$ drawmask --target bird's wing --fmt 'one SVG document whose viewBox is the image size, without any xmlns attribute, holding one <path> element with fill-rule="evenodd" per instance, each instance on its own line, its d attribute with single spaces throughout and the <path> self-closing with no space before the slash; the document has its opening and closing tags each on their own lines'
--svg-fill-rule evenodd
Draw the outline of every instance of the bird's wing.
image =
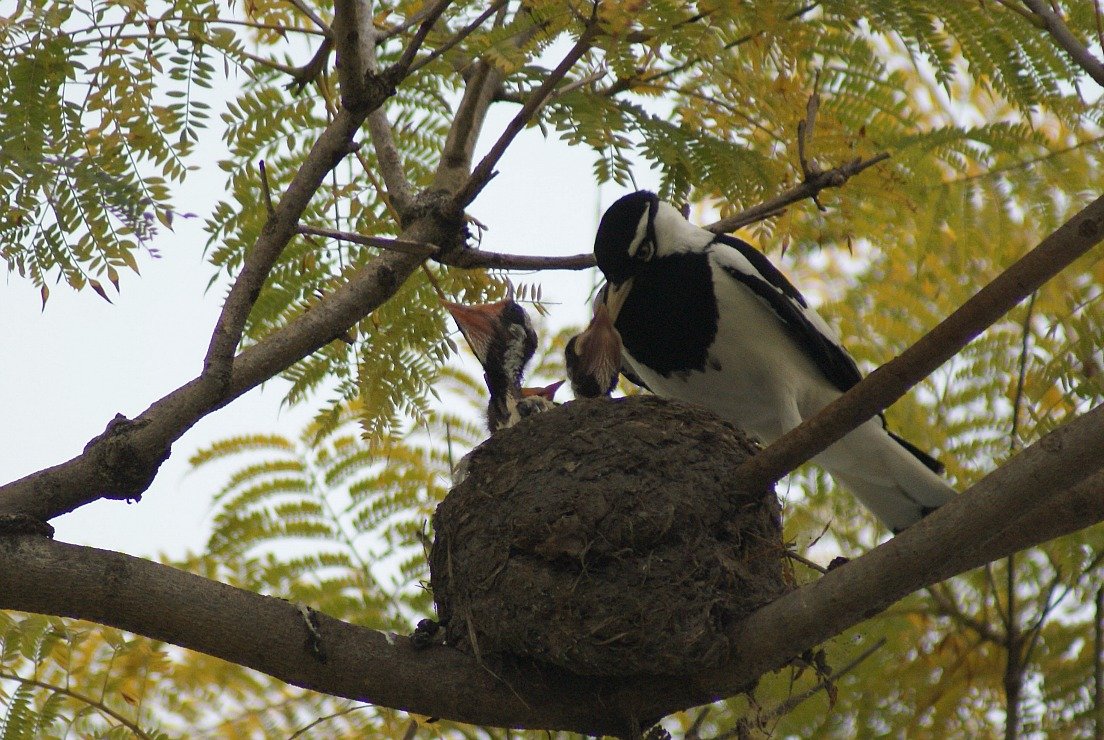
<svg viewBox="0 0 1104 740">
<path fill-rule="evenodd" d="M 637 386 L 647 391 L 651 392 L 651 390 L 642 378 L 637 374 L 626 360 L 623 352 L 620 370 L 620 374 Z M 593 303 L 593 308 L 595 311 L 600 304 L 605 304 L 609 289 L 609 283 L 603 283 L 595 296 Z"/>
<path fill-rule="evenodd" d="M 843 393 L 861 381 L 862 376 L 854 360 L 840 344 L 834 332 L 815 311 L 810 308 L 802 295 L 764 255 L 746 242 L 726 235 L 718 235 L 710 250 L 715 261 L 729 276 L 745 285 L 767 304 L 780 319 L 795 341 L 832 384 Z M 906 440 L 888 430 L 884 414 L 879 413 L 881 424 L 893 439 L 930 470 L 938 474 L 943 472 L 944 466 L 936 459 Z"/>
<path fill-rule="evenodd" d="M 746 242 L 726 235 L 717 235 L 710 249 L 713 260 L 729 276 L 744 285 L 769 306 L 779 318 L 792 338 L 830 382 L 843 393 L 861 380 L 861 374 L 854 360 L 840 344 L 834 332 L 814 310 L 809 307 L 804 297 L 764 255 Z"/>
</svg>

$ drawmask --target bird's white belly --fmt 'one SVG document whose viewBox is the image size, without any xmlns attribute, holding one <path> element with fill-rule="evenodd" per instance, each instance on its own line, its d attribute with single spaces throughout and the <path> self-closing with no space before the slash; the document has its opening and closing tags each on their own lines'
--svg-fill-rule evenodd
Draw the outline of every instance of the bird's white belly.
<svg viewBox="0 0 1104 740">
<path fill-rule="evenodd" d="M 628 357 L 633 368 L 655 394 L 704 406 L 766 443 L 773 441 L 840 395 L 787 333 L 777 316 L 759 298 L 727 278 L 715 284 L 721 320 L 704 371 L 675 372 L 665 377 Z"/>
</svg>

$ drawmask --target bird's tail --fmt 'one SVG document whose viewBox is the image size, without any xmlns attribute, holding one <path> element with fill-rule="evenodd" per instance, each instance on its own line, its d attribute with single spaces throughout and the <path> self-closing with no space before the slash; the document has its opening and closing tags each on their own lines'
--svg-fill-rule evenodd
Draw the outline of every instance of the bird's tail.
<svg viewBox="0 0 1104 740">
<path fill-rule="evenodd" d="M 836 480 L 847 488 L 889 528 L 895 533 L 900 532 L 952 499 L 957 492 L 935 472 L 938 464 L 929 456 L 885 429 L 875 418 L 850 433 L 815 458 Z"/>
</svg>

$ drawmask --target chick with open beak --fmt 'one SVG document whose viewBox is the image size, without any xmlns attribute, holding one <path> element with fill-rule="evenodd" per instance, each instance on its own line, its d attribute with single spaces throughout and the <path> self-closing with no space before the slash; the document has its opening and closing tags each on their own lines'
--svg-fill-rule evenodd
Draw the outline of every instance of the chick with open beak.
<svg viewBox="0 0 1104 740">
<path fill-rule="evenodd" d="M 611 319 L 606 305 L 599 302 L 590 323 L 584 331 L 569 340 L 565 351 L 567 373 L 575 396 L 579 398 L 594 397 L 611 394 L 617 384 L 622 364 L 622 343 L 621 338 Z"/>
<path fill-rule="evenodd" d="M 477 305 L 464 305 L 443 301 L 484 370 L 484 376 L 490 395 L 487 414 L 488 428 L 492 432 L 511 426 L 522 418 L 553 407 L 552 398 L 560 383 L 539 389 L 526 389 L 521 386 L 525 367 L 535 353 L 537 338 L 527 312 L 511 298 L 492 303 Z"/>
</svg>

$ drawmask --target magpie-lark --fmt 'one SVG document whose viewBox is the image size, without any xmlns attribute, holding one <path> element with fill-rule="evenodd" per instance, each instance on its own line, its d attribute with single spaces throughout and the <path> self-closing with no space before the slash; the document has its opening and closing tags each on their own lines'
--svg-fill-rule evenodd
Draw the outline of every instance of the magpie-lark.
<svg viewBox="0 0 1104 740">
<path fill-rule="evenodd" d="M 622 341 L 624 361 L 655 394 L 703 405 L 768 443 L 791 430 L 860 381 L 862 374 L 827 324 L 808 305 L 803 296 L 763 254 L 738 238 L 715 234 L 689 223 L 677 209 L 645 190 L 619 198 L 602 216 L 593 251 L 608 284 L 603 299 Z M 814 458 L 895 533 L 905 529 L 956 495 L 939 474 L 943 468 L 936 460 L 886 429 L 883 417 L 866 422 Z"/>
<path fill-rule="evenodd" d="M 566 370 L 573 393 L 577 398 L 592 397 L 611 394 L 616 386 L 623 365 L 621 339 L 610 318 L 608 310 L 604 303 L 597 302 L 592 320 L 585 330 L 568 341 L 565 350 Z"/>
<path fill-rule="evenodd" d="M 470 306 L 443 301 L 484 370 L 484 376 L 490 395 L 487 413 L 488 428 L 492 432 L 511 426 L 524 417 L 547 410 L 553 406 L 553 397 L 561 382 L 542 388 L 522 388 L 525 367 L 534 354 L 537 346 L 537 337 L 527 313 L 512 297 L 494 303 Z"/>
</svg>

